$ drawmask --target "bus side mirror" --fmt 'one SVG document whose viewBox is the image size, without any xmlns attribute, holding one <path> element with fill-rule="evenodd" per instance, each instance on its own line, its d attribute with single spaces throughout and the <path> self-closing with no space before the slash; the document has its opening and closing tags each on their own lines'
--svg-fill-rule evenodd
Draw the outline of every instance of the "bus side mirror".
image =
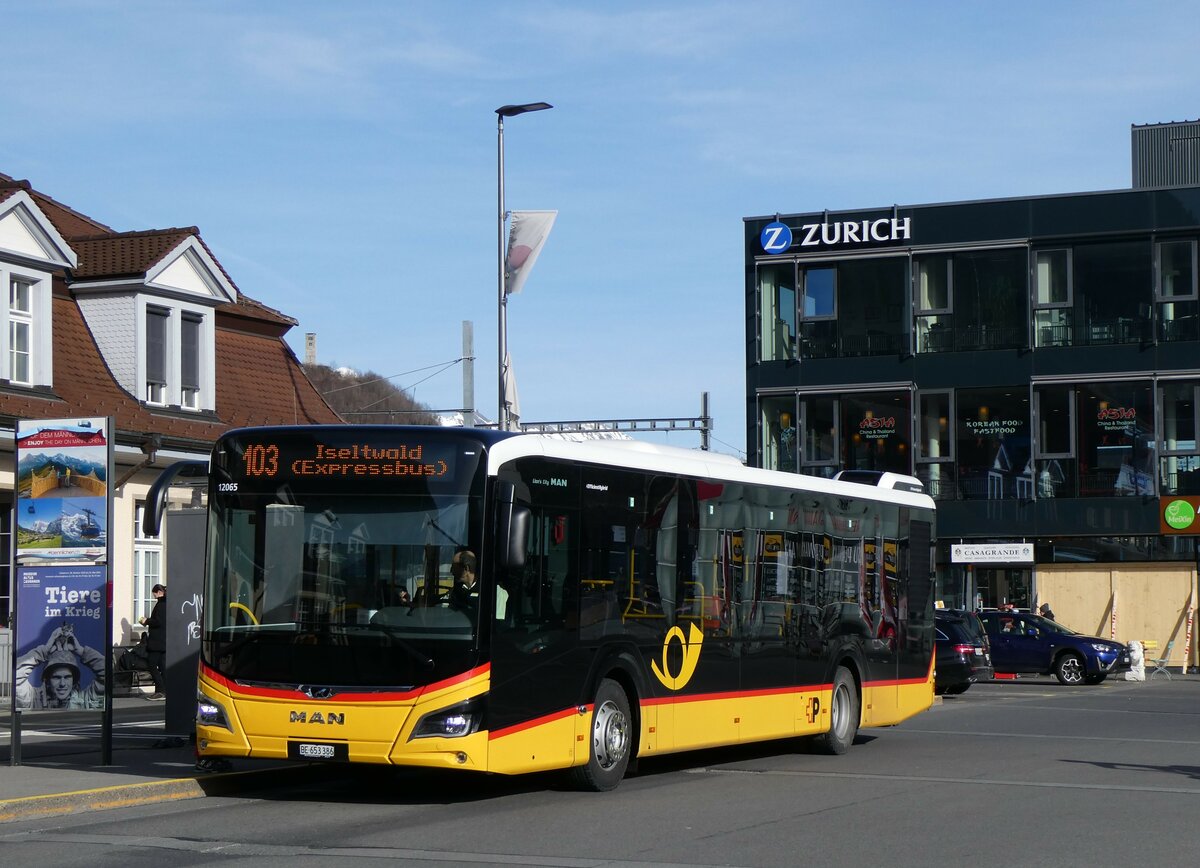
<svg viewBox="0 0 1200 868">
<path fill-rule="evenodd" d="M 516 504 L 515 489 L 511 483 L 500 481 L 497 485 L 497 518 L 495 548 L 496 552 L 496 565 L 499 571 L 524 568 L 526 560 L 527 544 L 531 519 L 530 508 Z"/>
</svg>

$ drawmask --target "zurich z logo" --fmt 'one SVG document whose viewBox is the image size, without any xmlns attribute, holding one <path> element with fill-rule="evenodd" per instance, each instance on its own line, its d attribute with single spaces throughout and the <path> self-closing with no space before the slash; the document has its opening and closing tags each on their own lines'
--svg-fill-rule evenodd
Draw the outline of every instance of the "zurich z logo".
<svg viewBox="0 0 1200 868">
<path fill-rule="evenodd" d="M 760 241 L 762 248 L 767 254 L 776 254 L 786 252 L 792 244 L 792 233 L 789 227 L 778 221 L 774 221 L 766 225 L 761 232 Z"/>
</svg>

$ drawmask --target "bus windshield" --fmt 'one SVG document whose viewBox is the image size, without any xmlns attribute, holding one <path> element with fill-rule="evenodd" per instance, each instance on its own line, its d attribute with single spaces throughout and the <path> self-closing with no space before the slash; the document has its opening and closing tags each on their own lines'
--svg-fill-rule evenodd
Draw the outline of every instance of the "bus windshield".
<svg viewBox="0 0 1200 868">
<path fill-rule="evenodd" d="M 213 464 L 204 624 L 205 660 L 222 675 L 246 683 L 287 686 L 311 685 L 384 690 L 422 686 L 469 665 L 478 623 L 478 597 L 455 585 L 464 557 L 473 571 L 482 540 L 482 446 L 462 436 L 397 434 L 382 426 L 379 430 L 324 429 L 235 432 L 217 444 Z"/>
</svg>

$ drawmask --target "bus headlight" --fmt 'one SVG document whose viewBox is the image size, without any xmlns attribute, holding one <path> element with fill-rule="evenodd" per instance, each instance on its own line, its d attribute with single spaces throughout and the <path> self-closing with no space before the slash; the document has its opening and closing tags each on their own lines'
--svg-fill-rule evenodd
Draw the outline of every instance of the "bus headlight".
<svg viewBox="0 0 1200 868">
<path fill-rule="evenodd" d="M 434 737 L 457 738 L 473 734 L 481 728 L 484 710 L 484 703 L 482 697 L 477 697 L 465 702 L 424 715 L 418 722 L 414 729 L 410 739 Z"/>
<path fill-rule="evenodd" d="M 197 701 L 196 722 L 201 725 L 208 726 L 219 726 L 232 731 L 225 708 L 219 703 L 202 693 L 198 692 Z"/>
</svg>

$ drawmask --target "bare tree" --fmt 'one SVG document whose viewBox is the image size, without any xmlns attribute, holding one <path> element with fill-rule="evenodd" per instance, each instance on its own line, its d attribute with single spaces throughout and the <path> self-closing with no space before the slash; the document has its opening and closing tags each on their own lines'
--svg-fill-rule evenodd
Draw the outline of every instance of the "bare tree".
<svg viewBox="0 0 1200 868">
<path fill-rule="evenodd" d="M 331 407 L 349 422 L 364 424 L 395 424 L 438 425 L 438 419 L 427 406 L 415 401 L 409 394 L 397 388 L 386 378 L 372 371 L 356 372 L 319 365 L 303 365 L 306 374 Z"/>
</svg>

